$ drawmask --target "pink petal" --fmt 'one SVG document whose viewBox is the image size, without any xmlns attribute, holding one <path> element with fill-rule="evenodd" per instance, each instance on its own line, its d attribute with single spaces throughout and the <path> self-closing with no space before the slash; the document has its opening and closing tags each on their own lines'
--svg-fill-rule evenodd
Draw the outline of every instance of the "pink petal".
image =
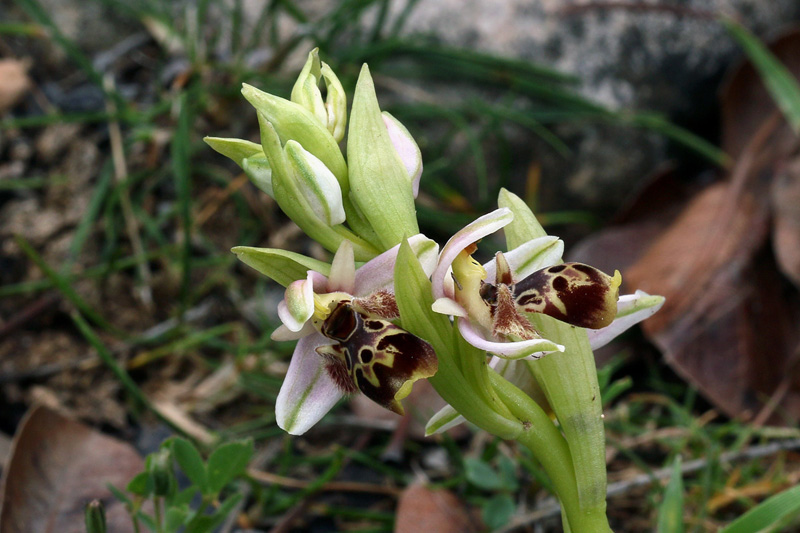
<svg viewBox="0 0 800 533">
<path fill-rule="evenodd" d="M 607 344 L 617 336 L 637 323 L 655 314 L 663 305 L 665 297 L 650 295 L 638 289 L 635 294 L 624 295 L 619 298 L 617 305 L 617 316 L 611 324 L 603 328 L 595 330 L 586 329 L 592 350 L 595 350 Z"/>
<path fill-rule="evenodd" d="M 308 271 L 306 280 L 297 280 L 291 283 L 286 289 L 284 299 L 278 304 L 278 315 L 285 326 L 290 330 L 296 332 L 301 330 L 306 322 L 310 319 L 314 312 L 314 291 L 312 271 Z"/>
<path fill-rule="evenodd" d="M 440 255 L 438 264 L 432 276 L 434 298 L 440 298 L 445 296 L 444 284 L 447 272 L 457 255 L 468 246 L 473 243 L 505 226 L 513 220 L 513 213 L 507 208 L 500 208 L 477 219 L 460 230 L 446 243 Z"/>
<path fill-rule="evenodd" d="M 301 435 L 315 424 L 342 398 L 343 394 L 333 382 L 325 369 L 323 358 L 314 351 L 317 346 L 331 343 L 328 339 L 317 333 L 300 339 L 295 350 L 284 382 L 280 390 L 276 403 L 276 419 L 279 426 L 290 434 Z"/>
<path fill-rule="evenodd" d="M 352 244 L 347 240 L 343 240 L 334 256 L 331 266 L 331 271 L 328 280 L 327 292 L 335 292 L 339 291 L 354 294 L 355 271 L 354 254 Z"/>
<path fill-rule="evenodd" d="M 511 268 L 516 281 L 523 279 L 534 272 L 543 268 L 554 265 L 560 262 L 564 247 L 563 241 L 553 236 L 544 236 L 526 242 L 510 251 L 504 253 L 505 258 Z M 496 261 L 492 260 L 483 265 L 487 272 L 487 280 L 494 282 L 496 274 Z"/>
<path fill-rule="evenodd" d="M 562 352 L 566 349 L 561 345 L 552 342 L 546 339 L 537 339 L 514 342 L 497 342 L 489 340 L 475 329 L 469 321 L 464 319 L 457 319 L 458 327 L 464 339 L 477 348 L 507 359 L 519 359 L 529 357 L 533 359 L 537 359 L 551 352 Z"/>
<path fill-rule="evenodd" d="M 382 289 L 392 289 L 394 281 L 394 268 L 400 244 L 392 248 L 372 259 L 357 270 L 355 274 L 355 287 L 353 295 L 363 297 Z M 425 273 L 429 276 L 436 266 L 438 246 L 435 242 L 421 234 L 417 234 L 408 239 L 409 244 L 419 259 Z"/>
<path fill-rule="evenodd" d="M 423 169 L 421 151 L 413 138 L 406 128 L 395 118 L 386 112 L 382 112 L 382 117 L 388 131 L 390 140 L 398 154 L 405 167 L 412 185 L 413 197 L 417 198 L 419 187 L 419 182 Z"/>
</svg>

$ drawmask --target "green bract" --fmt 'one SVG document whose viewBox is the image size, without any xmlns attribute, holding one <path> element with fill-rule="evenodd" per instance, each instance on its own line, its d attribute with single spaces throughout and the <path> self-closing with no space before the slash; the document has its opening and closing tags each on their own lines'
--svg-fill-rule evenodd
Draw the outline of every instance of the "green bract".
<svg viewBox="0 0 800 533">
<path fill-rule="evenodd" d="M 377 229 L 381 245 L 387 249 L 399 243 L 403 238 L 419 233 L 416 217 L 412 187 L 405 166 L 391 140 L 380 110 L 369 70 L 365 65 L 362 69 L 356 88 L 350 120 L 348 142 L 348 159 L 350 171 L 350 185 L 352 198 L 373 228 Z"/>
</svg>

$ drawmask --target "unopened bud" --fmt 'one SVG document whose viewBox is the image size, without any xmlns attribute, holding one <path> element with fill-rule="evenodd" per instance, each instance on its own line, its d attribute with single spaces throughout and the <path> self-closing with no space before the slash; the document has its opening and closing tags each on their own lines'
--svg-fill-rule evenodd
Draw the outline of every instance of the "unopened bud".
<svg viewBox="0 0 800 533">
<path fill-rule="evenodd" d="M 105 512 L 103 504 L 100 500 L 94 499 L 85 506 L 84 512 L 86 533 L 106 533 L 107 529 Z"/>
</svg>

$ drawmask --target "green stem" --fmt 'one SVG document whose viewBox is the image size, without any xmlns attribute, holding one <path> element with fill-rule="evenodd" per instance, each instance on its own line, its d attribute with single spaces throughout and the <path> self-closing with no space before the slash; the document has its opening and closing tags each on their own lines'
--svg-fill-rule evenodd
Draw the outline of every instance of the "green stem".
<svg viewBox="0 0 800 533">
<path fill-rule="evenodd" d="M 543 337 L 567 347 L 564 353 L 553 354 L 528 364 L 545 394 L 563 429 L 571 453 L 581 507 L 584 512 L 605 514 L 606 482 L 605 442 L 601 400 L 594 359 L 585 331 L 541 314 L 529 314 L 528 318 Z M 499 207 L 508 207 L 514 214 L 514 220 L 504 229 L 509 250 L 529 240 L 546 234 L 533 213 L 520 198 L 506 190 L 501 190 L 498 200 Z M 583 531 L 572 524 L 573 531 Z"/>
<path fill-rule="evenodd" d="M 156 533 L 163 533 L 162 512 L 162 503 L 163 499 L 160 497 L 156 497 L 154 503 L 154 508 L 156 527 Z"/>
<path fill-rule="evenodd" d="M 585 331 L 565 324 L 543 315 L 529 315 L 533 324 L 545 337 L 566 347 L 565 353 L 553 354 L 533 362 L 530 366 L 538 382 L 541 386 L 560 423 L 570 449 L 578 486 L 581 508 L 588 512 L 598 509 L 605 513 L 606 501 L 606 481 L 605 440 L 601 400 L 594 359 Z"/>
<path fill-rule="evenodd" d="M 464 378 L 468 381 L 474 393 L 479 395 L 484 402 L 491 406 L 492 410 L 507 419 L 514 420 L 514 416 L 500 399 L 492 386 L 489 375 L 495 373 L 489 369 L 485 352 L 470 345 L 454 328 L 454 336 L 457 348 L 458 358 Z"/>
<path fill-rule="evenodd" d="M 489 375 L 495 390 L 500 398 L 510 410 L 512 414 L 522 421 L 524 429 L 516 440 L 531 450 L 552 481 L 562 506 L 562 515 L 568 520 L 563 529 L 588 533 L 611 533 L 604 509 L 582 509 L 571 454 L 567 442 L 541 407 L 522 391 L 495 372 L 490 372 Z"/>
</svg>

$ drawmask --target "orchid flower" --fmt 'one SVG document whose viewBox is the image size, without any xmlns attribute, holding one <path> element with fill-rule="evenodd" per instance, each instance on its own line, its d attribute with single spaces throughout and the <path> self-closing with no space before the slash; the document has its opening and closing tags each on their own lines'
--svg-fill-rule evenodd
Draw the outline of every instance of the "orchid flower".
<svg viewBox="0 0 800 533">
<path fill-rule="evenodd" d="M 310 269 L 305 279 L 295 281 L 287 287 L 284 300 L 279 304 L 278 311 L 283 324 L 271 335 L 274 340 L 299 340 L 276 402 L 276 417 L 279 426 L 291 434 L 302 435 L 318 421 L 345 395 L 359 390 L 382 406 L 401 414 L 403 410 L 400 400 L 407 396 L 414 381 L 431 376 L 436 370 L 435 354 L 428 344 L 391 323 L 399 315 L 392 291 L 394 266 L 399 244 L 355 270 L 352 245 L 344 240 L 334 257 L 328 277 Z M 408 240 L 428 275 L 435 268 L 438 245 L 420 234 Z"/>
<path fill-rule="evenodd" d="M 481 266 L 471 258 L 476 241 L 498 230 L 513 220 L 513 213 L 507 208 L 501 208 L 478 219 L 455 234 L 442 249 L 437 267 L 432 276 L 434 298 L 433 311 L 454 316 L 463 337 L 472 345 L 493 354 L 490 365 L 495 371 L 533 397 L 542 396 L 527 366 L 532 360 L 554 351 L 565 351 L 563 347 L 540 337 L 523 313 L 540 312 L 576 326 L 586 328 L 592 350 L 599 348 L 630 327 L 654 314 L 663 304 L 665 298 L 640 291 L 617 298 L 617 292 L 621 279 L 618 272 L 612 277 L 589 266 L 576 263 L 560 263 L 564 243 L 552 235 L 535 238 L 504 254 L 498 252 L 494 260 Z M 425 431 L 430 434 L 444 431 L 465 420 L 452 407 L 447 406 L 431 418 Z M 554 281 L 556 277 L 568 274 L 576 280 L 573 284 Z M 559 284 L 564 284 L 563 290 L 558 290 Z"/>
</svg>

